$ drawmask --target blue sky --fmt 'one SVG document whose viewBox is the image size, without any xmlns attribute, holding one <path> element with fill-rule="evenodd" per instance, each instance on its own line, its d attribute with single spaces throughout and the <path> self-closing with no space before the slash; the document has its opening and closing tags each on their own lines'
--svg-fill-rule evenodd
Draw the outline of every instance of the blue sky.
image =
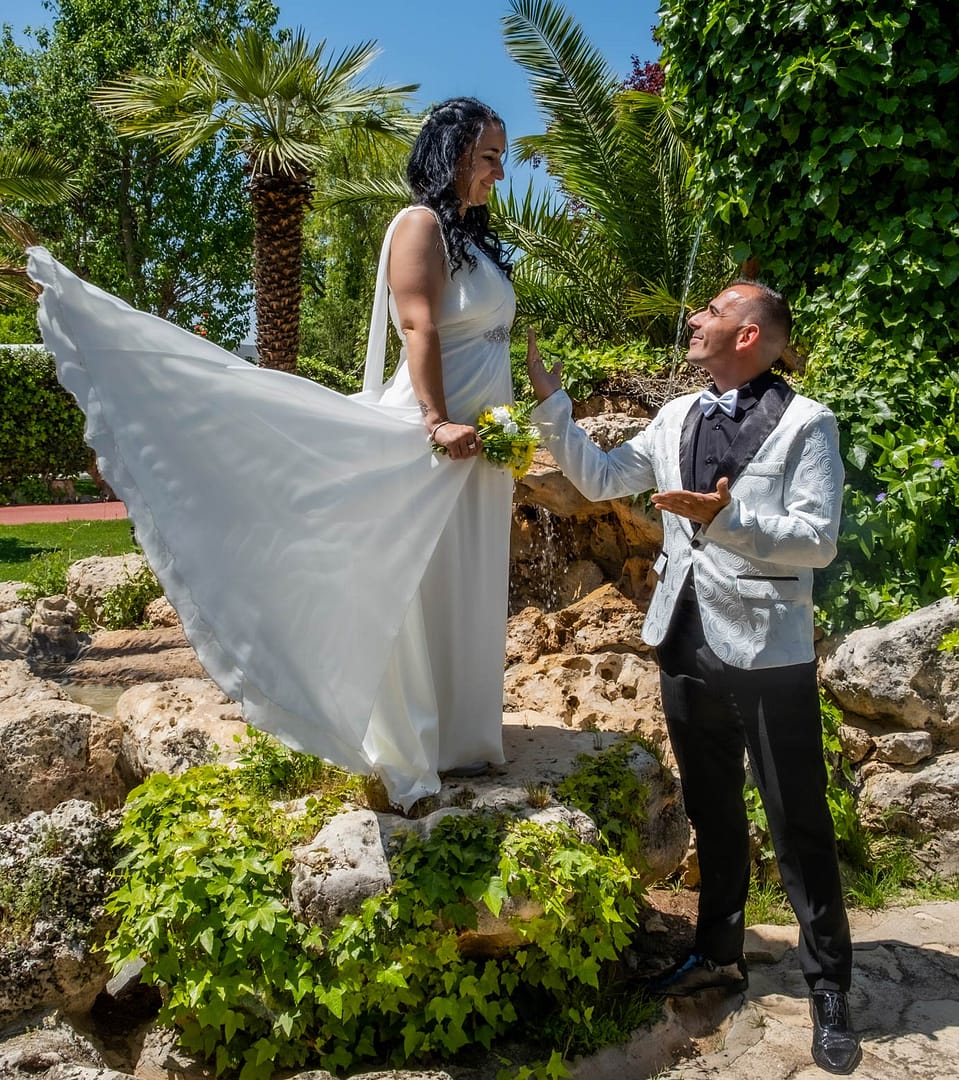
<svg viewBox="0 0 959 1080">
<path fill-rule="evenodd" d="M 375 40 L 382 52 L 369 70 L 370 79 L 386 83 L 421 83 L 415 102 L 419 107 L 455 95 L 473 95 L 487 102 L 505 118 L 510 137 L 540 132 L 543 127 L 528 89 L 524 71 L 508 57 L 503 42 L 501 19 L 510 11 L 506 0 L 483 4 L 445 0 L 418 0 L 406 4 L 399 0 L 325 0 L 280 0 L 278 26 L 303 26 L 315 42 L 325 38 L 332 53 L 361 41 Z M 615 73 L 624 77 L 630 72 L 633 53 L 643 60 L 655 60 L 659 54 L 650 34 L 657 21 L 658 0 L 567 0 L 566 8 Z M 41 0 L 20 0 L 6 7 L 1 21 L 11 23 L 16 31 L 52 21 Z M 525 189 L 527 172 L 515 166 L 511 169 L 518 186 Z"/>
</svg>

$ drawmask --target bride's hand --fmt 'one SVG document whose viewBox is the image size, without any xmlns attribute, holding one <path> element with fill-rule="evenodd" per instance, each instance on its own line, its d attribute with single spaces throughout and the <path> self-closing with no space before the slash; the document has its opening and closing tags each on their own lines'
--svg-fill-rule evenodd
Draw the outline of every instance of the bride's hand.
<svg viewBox="0 0 959 1080">
<path fill-rule="evenodd" d="M 447 422 L 436 429 L 431 441 L 438 446 L 443 448 L 450 458 L 456 460 L 467 459 L 475 456 L 481 452 L 482 442 L 478 435 L 474 426 Z"/>
<path fill-rule="evenodd" d="M 533 390 L 538 402 L 544 401 L 554 393 L 562 388 L 562 382 L 561 378 L 562 366 L 561 362 L 555 363 L 551 369 L 547 369 L 537 346 L 535 332 L 530 327 L 527 331 L 527 365 L 528 373 Z"/>
</svg>

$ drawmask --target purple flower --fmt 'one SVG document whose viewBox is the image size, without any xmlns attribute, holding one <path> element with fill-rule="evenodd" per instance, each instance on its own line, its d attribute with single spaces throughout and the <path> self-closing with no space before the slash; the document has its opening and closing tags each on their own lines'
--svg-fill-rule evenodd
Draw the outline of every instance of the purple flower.
<svg viewBox="0 0 959 1080">
<path fill-rule="evenodd" d="M 937 470 L 944 468 L 945 462 L 940 458 L 936 458 L 931 463 L 933 468 Z"/>
<path fill-rule="evenodd" d="M 881 491 L 876 495 L 875 500 L 877 503 L 881 503 L 885 501 L 888 497 L 886 491 Z"/>
</svg>

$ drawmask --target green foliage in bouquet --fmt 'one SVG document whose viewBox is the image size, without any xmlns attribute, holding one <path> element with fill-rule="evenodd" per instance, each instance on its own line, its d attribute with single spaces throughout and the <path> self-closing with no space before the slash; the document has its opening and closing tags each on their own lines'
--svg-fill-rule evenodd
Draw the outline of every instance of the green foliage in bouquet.
<svg viewBox="0 0 959 1080">
<path fill-rule="evenodd" d="M 392 1067 L 454 1053 L 469 1044 L 487 1047 L 501 1034 L 522 1034 L 539 1045 L 546 1021 L 560 1051 L 610 1035 L 604 987 L 635 926 L 642 890 L 620 855 L 595 851 L 564 830 L 491 815 L 450 815 L 425 839 L 406 834 L 392 853 L 393 885 L 330 930 L 305 925 L 290 911 L 291 847 L 309 840 L 345 800 L 356 802 L 359 781 L 329 767 L 315 794 L 281 806 L 263 794 L 271 754 L 264 746 L 250 746 L 236 770 L 209 764 L 176 777 L 156 775 L 130 795 L 119 835 L 121 884 L 108 903 L 118 927 L 106 945 L 113 965 L 145 957 L 144 978 L 165 990 L 161 1021 L 178 1029 L 184 1048 L 209 1060 L 218 1072 L 255 1080 L 310 1063 L 340 1074 L 368 1062 Z M 532 903 L 542 914 L 513 926 L 524 941 L 520 948 L 496 958 L 475 957 L 460 948 L 462 935 L 476 928 L 478 911 L 504 915 L 514 897 Z M 551 1058 L 542 1075 L 561 1076 L 560 1064 Z"/>
</svg>

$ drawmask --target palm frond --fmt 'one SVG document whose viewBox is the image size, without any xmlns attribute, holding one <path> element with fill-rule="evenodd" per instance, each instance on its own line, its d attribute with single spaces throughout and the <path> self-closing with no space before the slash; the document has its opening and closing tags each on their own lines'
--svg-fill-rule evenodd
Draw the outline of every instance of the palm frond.
<svg viewBox="0 0 959 1080">
<path fill-rule="evenodd" d="M 39 243 L 39 238 L 30 225 L 20 217 L 0 207 L 0 229 L 19 249 L 24 250 L 28 247 Z"/>
<path fill-rule="evenodd" d="M 400 173 L 389 177 L 367 177 L 357 180 L 338 180 L 328 188 L 318 193 L 314 201 L 315 208 L 323 210 L 351 205 L 375 203 L 395 205 L 398 210 L 410 202 L 410 191 L 404 176 Z"/>
<path fill-rule="evenodd" d="M 205 143 L 223 134 L 228 144 L 246 157 L 253 171 L 271 175 L 310 175 L 323 160 L 328 133 L 347 126 L 365 127 L 370 136 L 407 142 L 408 127 L 394 118 L 399 105 L 417 86 L 358 86 L 356 81 L 378 53 L 374 42 L 352 46 L 324 63 L 325 41 L 313 47 L 302 28 L 277 39 L 249 27 L 232 39 L 200 45 L 181 67 L 154 74 L 137 73 L 105 85 L 94 94 L 94 105 L 116 121 L 122 133 L 132 137 L 156 137 L 175 161 L 183 161 Z"/>
<path fill-rule="evenodd" d="M 560 178 L 565 188 L 577 197 L 612 187 L 622 180 L 618 169 L 618 132 L 610 103 L 620 84 L 599 52 L 591 45 L 576 22 L 554 0 L 510 0 L 511 14 L 503 18 L 505 46 L 511 57 L 527 71 L 530 88 L 546 124 L 546 134 L 516 140 L 521 160 L 542 152 L 548 159 L 551 171 Z"/>
<path fill-rule="evenodd" d="M 0 149 L 0 197 L 37 203 L 50 204 L 69 198 L 76 188 L 70 169 L 64 164 L 44 151 L 32 148 L 8 148 Z"/>
</svg>

